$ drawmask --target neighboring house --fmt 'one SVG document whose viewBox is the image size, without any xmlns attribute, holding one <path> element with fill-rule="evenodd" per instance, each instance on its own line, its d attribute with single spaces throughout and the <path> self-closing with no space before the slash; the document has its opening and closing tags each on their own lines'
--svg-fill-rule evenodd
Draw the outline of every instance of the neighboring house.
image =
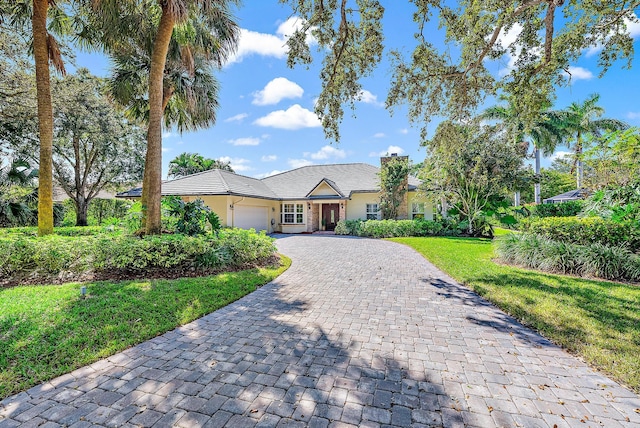
<svg viewBox="0 0 640 428">
<path fill-rule="evenodd" d="M 348 164 L 312 165 L 299 168 L 262 179 L 248 177 L 216 169 L 179 178 L 162 183 L 162 195 L 176 195 L 187 201 L 202 199 L 206 205 L 218 214 L 223 225 L 248 229 L 265 230 L 269 232 L 300 233 L 334 229 L 339 220 L 368 219 L 379 219 L 379 168 L 368 164 L 355 163 Z M 405 200 L 401 206 L 399 218 L 433 218 L 432 205 L 418 195 L 417 191 L 420 181 L 408 176 Z M 140 198 L 141 187 L 117 194 L 118 198 Z"/>
<path fill-rule="evenodd" d="M 62 187 L 57 184 L 54 184 L 53 191 L 53 202 L 62 202 L 70 198 L 63 189 Z M 103 199 L 112 199 L 116 197 L 116 192 L 109 191 L 102 189 L 104 190 L 100 190 L 96 196 L 96 198 Z"/>
<path fill-rule="evenodd" d="M 587 198 L 590 194 L 584 189 L 575 189 L 543 200 L 543 203 L 560 203 L 569 201 L 580 200 Z"/>
</svg>

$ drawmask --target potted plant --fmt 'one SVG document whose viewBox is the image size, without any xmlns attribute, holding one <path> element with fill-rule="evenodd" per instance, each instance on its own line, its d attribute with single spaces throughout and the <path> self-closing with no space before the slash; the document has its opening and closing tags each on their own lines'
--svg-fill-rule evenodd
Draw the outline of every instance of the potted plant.
<svg viewBox="0 0 640 428">
<path fill-rule="evenodd" d="M 321 221 L 321 230 L 324 231 L 326 230 L 326 220 L 323 218 Z"/>
</svg>

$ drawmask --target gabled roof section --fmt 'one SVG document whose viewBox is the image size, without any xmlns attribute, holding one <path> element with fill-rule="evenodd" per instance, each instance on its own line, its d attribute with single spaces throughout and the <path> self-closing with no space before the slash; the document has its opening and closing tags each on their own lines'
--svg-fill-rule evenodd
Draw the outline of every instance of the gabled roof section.
<svg viewBox="0 0 640 428">
<path fill-rule="evenodd" d="M 329 179 L 325 177 L 315 186 L 313 188 L 305 197 L 312 197 L 312 195 L 323 183 L 325 184 L 333 190 L 336 194 L 336 196 L 345 197 L 345 196 L 340 190 L 336 184 L 336 183 Z M 326 195 L 321 195 L 324 196 L 328 196 Z"/>
<path fill-rule="evenodd" d="M 379 167 L 363 163 L 345 164 L 313 165 L 299 168 L 262 179 L 262 180 L 216 169 L 190 175 L 162 183 L 162 195 L 190 196 L 207 195 L 233 195 L 280 200 L 307 199 L 313 197 L 313 192 L 324 183 L 336 192 L 336 195 L 324 195 L 331 198 L 347 198 L 353 193 L 379 193 Z M 116 195 L 120 197 L 140 197 L 141 189 L 134 189 Z M 414 190 L 420 185 L 420 181 L 413 177 L 409 177 L 409 190 Z"/>
</svg>

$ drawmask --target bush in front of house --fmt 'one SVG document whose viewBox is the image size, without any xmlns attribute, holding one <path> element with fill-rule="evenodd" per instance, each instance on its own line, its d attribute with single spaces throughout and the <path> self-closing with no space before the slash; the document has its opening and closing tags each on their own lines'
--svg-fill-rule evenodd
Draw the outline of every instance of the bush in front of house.
<svg viewBox="0 0 640 428">
<path fill-rule="evenodd" d="M 0 237 L 0 283 L 16 283 L 22 280 L 30 282 L 45 282 L 77 279 L 87 274 L 107 274 L 115 277 L 119 272 L 140 276 L 155 271 L 168 269 L 177 273 L 197 270 L 205 272 L 226 269 L 232 269 L 265 264 L 276 255 L 275 240 L 264 233 L 238 229 L 225 229 L 216 234 L 209 234 L 196 236 L 174 235 L 147 236 L 142 238 L 117 234 L 99 233 L 93 236 L 66 236 L 52 235 L 40 238 L 22 234 L 7 234 Z"/>
<path fill-rule="evenodd" d="M 600 278 L 614 280 L 636 282 L 640 281 L 640 256 L 621 246 L 608 246 L 598 242 L 585 245 L 580 245 L 551 239 L 543 236 L 525 232 L 520 234 L 510 234 L 498 242 L 497 252 L 501 260 L 507 263 L 548 272 Z"/>
<path fill-rule="evenodd" d="M 623 246 L 634 252 L 640 251 L 640 225 L 636 222 L 631 221 L 623 222 L 616 222 L 598 217 L 579 218 L 575 217 L 548 217 L 535 220 L 528 220 L 521 223 L 523 231 L 542 236 L 552 240 L 573 244 L 586 245 L 597 243 L 610 247 Z"/>
<path fill-rule="evenodd" d="M 437 221 L 421 219 L 413 220 L 341 220 L 336 224 L 335 233 L 339 235 L 348 235 L 376 238 L 407 237 L 416 236 L 426 236 L 459 235 L 463 233 L 464 229 L 464 225 L 452 220 Z"/>
</svg>

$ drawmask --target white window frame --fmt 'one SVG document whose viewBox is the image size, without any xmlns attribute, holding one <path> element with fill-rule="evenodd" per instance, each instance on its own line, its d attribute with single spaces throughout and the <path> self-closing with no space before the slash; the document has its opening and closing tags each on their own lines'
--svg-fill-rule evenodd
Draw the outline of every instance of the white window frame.
<svg viewBox="0 0 640 428">
<path fill-rule="evenodd" d="M 416 215 L 422 215 L 421 219 L 422 217 L 424 220 L 426 210 L 424 202 L 412 202 L 411 207 L 411 218 L 414 219 L 416 218 Z"/>
<path fill-rule="evenodd" d="M 366 211 L 365 215 L 367 220 L 378 220 L 380 217 L 380 205 L 377 203 L 367 203 L 366 206 Z"/>
<path fill-rule="evenodd" d="M 294 203 L 281 203 L 281 224 L 304 224 L 304 204 Z"/>
</svg>

